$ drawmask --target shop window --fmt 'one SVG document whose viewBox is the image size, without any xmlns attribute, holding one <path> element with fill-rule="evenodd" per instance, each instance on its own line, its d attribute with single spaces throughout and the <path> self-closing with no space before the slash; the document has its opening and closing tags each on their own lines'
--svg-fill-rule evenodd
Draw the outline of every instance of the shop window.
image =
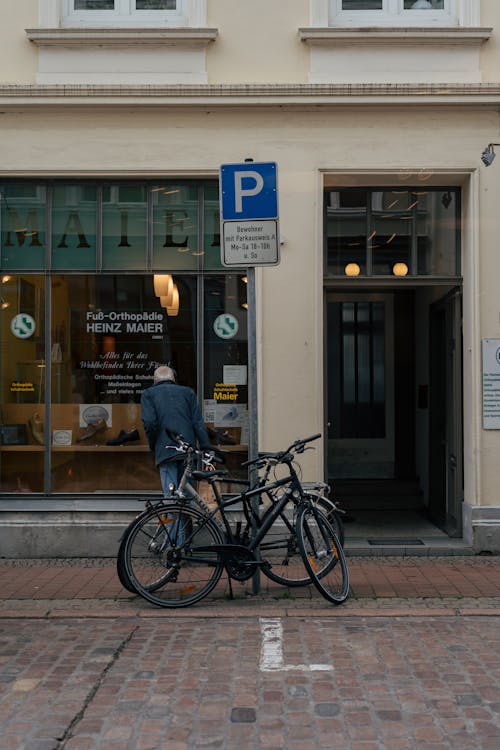
<svg viewBox="0 0 500 750">
<path fill-rule="evenodd" d="M 2 263 L 0 325 L 0 491 L 4 493 L 29 493 L 49 495 L 160 492 L 159 477 L 141 425 L 140 393 L 151 384 L 155 367 L 169 362 L 178 373 L 179 381 L 197 391 L 212 440 L 228 452 L 228 465 L 233 473 L 247 456 L 248 430 L 246 286 L 244 274 L 226 274 L 220 263 L 218 223 L 218 185 L 174 182 L 160 186 L 142 182 L 69 184 L 55 181 L 43 185 L 29 183 L 0 185 Z"/>
<path fill-rule="evenodd" d="M 42 275 L 12 275 L 4 274 L 1 278 L 1 299 L 0 320 L 1 340 L 0 361 L 1 365 L 0 384 L 1 392 L 0 415 L 0 490 L 10 493 L 44 492 L 44 445 L 46 441 L 45 420 L 47 374 L 45 356 L 45 281 Z"/>
<path fill-rule="evenodd" d="M 459 221 L 459 191 L 455 188 L 445 189 L 415 188 L 378 189 L 352 188 L 327 191 L 325 203 L 326 243 L 326 275 L 347 277 L 370 276 L 391 276 L 395 278 L 422 276 L 455 277 L 460 274 Z"/>
<path fill-rule="evenodd" d="M 62 276 L 52 277 L 52 310 L 53 332 L 51 429 L 53 437 L 51 451 L 51 490 L 55 493 L 68 492 L 159 491 L 159 478 L 143 429 L 140 410 L 140 397 L 143 390 L 152 384 L 154 368 L 169 361 L 179 374 L 179 381 L 196 389 L 196 278 L 175 276 L 174 281 L 179 293 L 179 304 L 175 314 L 169 314 L 155 292 L 154 276 L 142 275 Z"/>
</svg>

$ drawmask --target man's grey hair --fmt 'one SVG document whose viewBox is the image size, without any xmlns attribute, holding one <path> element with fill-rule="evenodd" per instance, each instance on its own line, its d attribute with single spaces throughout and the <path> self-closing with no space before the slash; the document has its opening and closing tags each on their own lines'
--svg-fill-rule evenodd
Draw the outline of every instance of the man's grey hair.
<svg viewBox="0 0 500 750">
<path fill-rule="evenodd" d="M 176 379 L 174 370 L 170 367 L 165 365 L 163 366 L 159 366 L 154 372 L 153 376 L 154 382 L 166 381 L 170 381 L 175 382 Z"/>
</svg>

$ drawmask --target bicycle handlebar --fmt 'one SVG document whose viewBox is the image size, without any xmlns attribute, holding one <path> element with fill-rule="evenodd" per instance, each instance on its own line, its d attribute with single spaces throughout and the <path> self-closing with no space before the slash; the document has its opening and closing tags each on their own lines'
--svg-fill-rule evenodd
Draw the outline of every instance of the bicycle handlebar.
<svg viewBox="0 0 500 750">
<path fill-rule="evenodd" d="M 300 453 L 304 452 L 306 444 L 315 440 L 321 437 L 321 432 L 305 438 L 294 441 L 286 450 L 274 453 L 270 452 L 260 452 L 257 458 L 246 461 L 241 464 L 242 467 L 257 465 L 259 468 L 264 466 L 271 461 L 278 463 L 283 461 L 287 455 L 295 453 Z"/>
</svg>

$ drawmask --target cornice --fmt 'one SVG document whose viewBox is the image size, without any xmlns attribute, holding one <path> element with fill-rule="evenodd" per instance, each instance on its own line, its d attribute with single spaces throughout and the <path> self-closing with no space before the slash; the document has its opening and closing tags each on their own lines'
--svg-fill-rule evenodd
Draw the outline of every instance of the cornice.
<svg viewBox="0 0 500 750">
<path fill-rule="evenodd" d="M 140 27 L 124 28 L 42 28 L 25 29 L 28 39 L 35 45 L 41 47 L 66 46 L 96 46 L 119 45 L 134 46 L 154 45 L 169 46 L 184 45 L 205 47 L 217 38 L 218 32 L 217 28 L 193 28 L 189 27 L 155 28 L 144 28 Z"/>
<path fill-rule="evenodd" d="M 6 84 L 0 85 L 0 106 L 1 110 L 37 107 L 109 107 L 133 105 L 148 107 L 158 106 L 245 107 L 360 105 L 384 106 L 389 104 L 484 106 L 497 107 L 500 103 L 500 83 L 446 84 L 401 84 L 248 84 L 108 85 L 26 85 Z"/>
</svg>

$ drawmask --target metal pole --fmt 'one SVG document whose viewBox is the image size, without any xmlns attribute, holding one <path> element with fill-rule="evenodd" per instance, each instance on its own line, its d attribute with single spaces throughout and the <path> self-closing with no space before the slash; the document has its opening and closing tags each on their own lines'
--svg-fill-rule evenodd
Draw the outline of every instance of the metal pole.
<svg viewBox="0 0 500 750">
<path fill-rule="evenodd" d="M 249 461 L 258 457 L 258 406 L 257 391 L 256 310 L 255 267 L 247 268 L 247 294 L 248 312 L 247 316 L 248 336 L 248 408 L 249 430 Z M 258 566 L 253 576 L 253 594 L 260 594 L 260 570 Z M 251 488 L 256 487 L 258 480 L 258 470 L 254 467 L 249 467 L 249 478 Z M 259 510 L 259 498 L 252 498 L 252 511 L 257 514 Z M 256 524 L 253 520 L 253 531 L 256 532 Z M 255 555 L 260 559 L 260 554 L 258 548 Z"/>
</svg>

